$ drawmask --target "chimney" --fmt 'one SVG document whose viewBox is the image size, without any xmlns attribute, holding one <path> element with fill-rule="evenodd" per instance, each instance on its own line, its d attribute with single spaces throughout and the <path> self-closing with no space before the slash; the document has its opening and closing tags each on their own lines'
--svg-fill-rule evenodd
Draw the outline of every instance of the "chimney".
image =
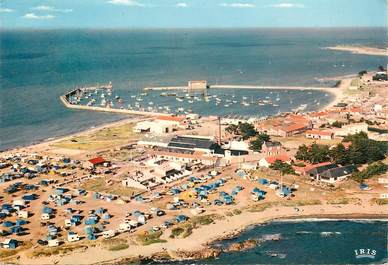
<svg viewBox="0 0 388 265">
<path fill-rule="evenodd" d="M 222 141 L 221 136 L 222 138 L 221 133 L 221 118 L 222 117 L 218 116 L 218 144 L 221 145 L 221 139 Z"/>
</svg>

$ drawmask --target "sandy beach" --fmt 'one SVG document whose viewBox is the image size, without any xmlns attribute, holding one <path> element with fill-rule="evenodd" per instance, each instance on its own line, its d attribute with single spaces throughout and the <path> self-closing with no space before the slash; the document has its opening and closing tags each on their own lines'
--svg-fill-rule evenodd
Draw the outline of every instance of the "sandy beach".
<svg viewBox="0 0 388 265">
<path fill-rule="evenodd" d="M 388 51 L 387 49 L 363 46 L 359 46 L 341 45 L 337 45 L 339 46 L 327 47 L 323 48 L 326 49 L 336 51 L 342 51 L 349 52 L 355 54 L 367 55 L 378 56 L 388 56 Z"/>
</svg>

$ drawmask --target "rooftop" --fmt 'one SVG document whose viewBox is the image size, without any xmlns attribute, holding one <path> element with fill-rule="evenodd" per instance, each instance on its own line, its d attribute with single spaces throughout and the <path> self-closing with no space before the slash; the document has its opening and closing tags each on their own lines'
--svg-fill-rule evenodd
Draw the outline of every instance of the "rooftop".
<svg viewBox="0 0 388 265">
<path fill-rule="evenodd" d="M 216 143 L 213 141 L 207 138 L 194 137 L 184 136 L 174 136 L 171 140 L 168 145 L 170 147 L 187 148 L 192 149 L 196 148 L 214 150 L 216 147 Z"/>
</svg>

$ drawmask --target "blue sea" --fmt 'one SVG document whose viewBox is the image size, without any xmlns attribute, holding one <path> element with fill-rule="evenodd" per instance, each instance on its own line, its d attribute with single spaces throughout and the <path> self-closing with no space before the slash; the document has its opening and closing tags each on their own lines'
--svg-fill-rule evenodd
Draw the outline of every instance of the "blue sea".
<svg viewBox="0 0 388 265">
<path fill-rule="evenodd" d="M 363 69 L 372 70 L 387 63 L 386 57 L 350 54 L 346 52 L 330 51 L 321 48 L 340 44 L 367 45 L 382 47 L 388 42 L 385 28 L 375 28 L 351 29 L 223 29 L 193 30 L 187 29 L 167 30 L 30 30 L 0 31 L 0 150 L 25 145 L 45 139 L 75 132 L 107 122 L 118 120 L 127 117 L 122 115 L 71 110 L 64 108 L 58 97 L 76 86 L 97 84 L 112 81 L 115 91 L 121 95 L 151 86 L 181 85 L 192 79 L 204 79 L 213 84 L 290 85 L 323 86 L 333 85 L 333 82 L 321 82 L 321 78 L 338 76 L 356 73 Z M 290 109 L 289 101 L 280 101 L 278 109 L 235 108 L 223 113 L 263 116 Z M 324 105 L 330 100 L 318 92 L 309 97 L 303 91 L 291 97 L 310 104 L 316 99 Z M 257 98 L 264 97 L 268 91 L 241 92 Z M 216 114 L 220 112 L 216 107 L 199 108 L 205 114 Z M 288 92 L 282 91 L 280 97 L 284 100 L 283 94 Z"/>
<path fill-rule="evenodd" d="M 239 264 L 386 264 L 388 261 L 387 246 L 388 225 L 387 221 L 365 220 L 296 220 L 286 221 L 275 221 L 262 225 L 250 227 L 241 234 L 235 238 L 214 243 L 214 246 L 226 249 L 231 243 L 242 242 L 249 239 L 260 240 L 264 240 L 260 245 L 252 249 L 236 252 L 223 253 L 217 258 L 202 260 L 176 262 L 171 264 L 217 264 L 221 265 L 232 264 L 234 265 Z M 374 255 L 367 257 L 357 256 L 363 251 L 359 249 L 364 249 L 365 253 L 374 251 Z M 279 241 L 265 240 L 275 236 L 281 238 Z"/>
</svg>

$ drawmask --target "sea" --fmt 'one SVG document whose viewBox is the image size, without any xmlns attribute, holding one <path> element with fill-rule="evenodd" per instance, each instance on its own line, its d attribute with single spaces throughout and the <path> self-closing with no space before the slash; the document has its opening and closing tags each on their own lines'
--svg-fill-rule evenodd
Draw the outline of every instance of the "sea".
<svg viewBox="0 0 388 265">
<path fill-rule="evenodd" d="M 184 85 L 189 80 L 205 79 L 211 84 L 226 84 L 284 86 L 332 86 L 336 82 L 328 78 L 357 73 L 362 70 L 374 70 L 380 65 L 387 65 L 387 57 L 350 54 L 346 52 L 332 51 L 321 48 L 338 45 L 365 45 L 383 48 L 387 42 L 386 28 L 288 29 L 256 28 L 258 29 L 163 29 L 93 30 L 79 29 L 41 30 L 0 30 L 0 150 L 17 147 L 76 132 L 105 123 L 119 120 L 129 116 L 122 115 L 65 109 L 58 97 L 76 86 L 103 84 L 112 81 L 115 93 L 122 96 L 139 93 L 144 87 Z M 318 109 L 326 105 L 332 99 L 323 92 L 315 91 L 309 94 L 305 91 L 264 91 L 230 90 L 241 98 L 245 96 L 247 100 L 265 98 L 271 95 L 279 99 L 278 106 L 262 107 L 225 107 L 226 104 L 193 105 L 192 111 L 205 115 L 223 115 L 264 116 L 290 110 L 301 104 L 308 104 L 306 111 Z M 157 94 L 154 101 L 162 98 Z M 224 91 L 215 91 L 219 96 Z M 183 108 L 188 109 L 187 101 Z"/>
<path fill-rule="evenodd" d="M 243 242 L 251 239 L 263 242 L 253 249 L 235 252 L 222 252 L 219 257 L 211 259 L 161 263 L 150 263 L 153 264 L 194 264 L 198 265 L 203 264 L 225 265 L 230 264 L 236 265 L 261 264 L 387 264 L 388 260 L 387 248 L 388 224 L 388 220 L 354 220 L 304 219 L 296 220 L 273 221 L 266 224 L 248 227 L 247 229 L 235 238 L 213 243 L 213 246 L 223 249 L 227 249 L 230 244 L 235 243 Z M 280 240 L 270 240 L 274 238 L 280 238 Z M 362 253 L 369 254 L 368 256 L 362 255 Z"/>
</svg>

